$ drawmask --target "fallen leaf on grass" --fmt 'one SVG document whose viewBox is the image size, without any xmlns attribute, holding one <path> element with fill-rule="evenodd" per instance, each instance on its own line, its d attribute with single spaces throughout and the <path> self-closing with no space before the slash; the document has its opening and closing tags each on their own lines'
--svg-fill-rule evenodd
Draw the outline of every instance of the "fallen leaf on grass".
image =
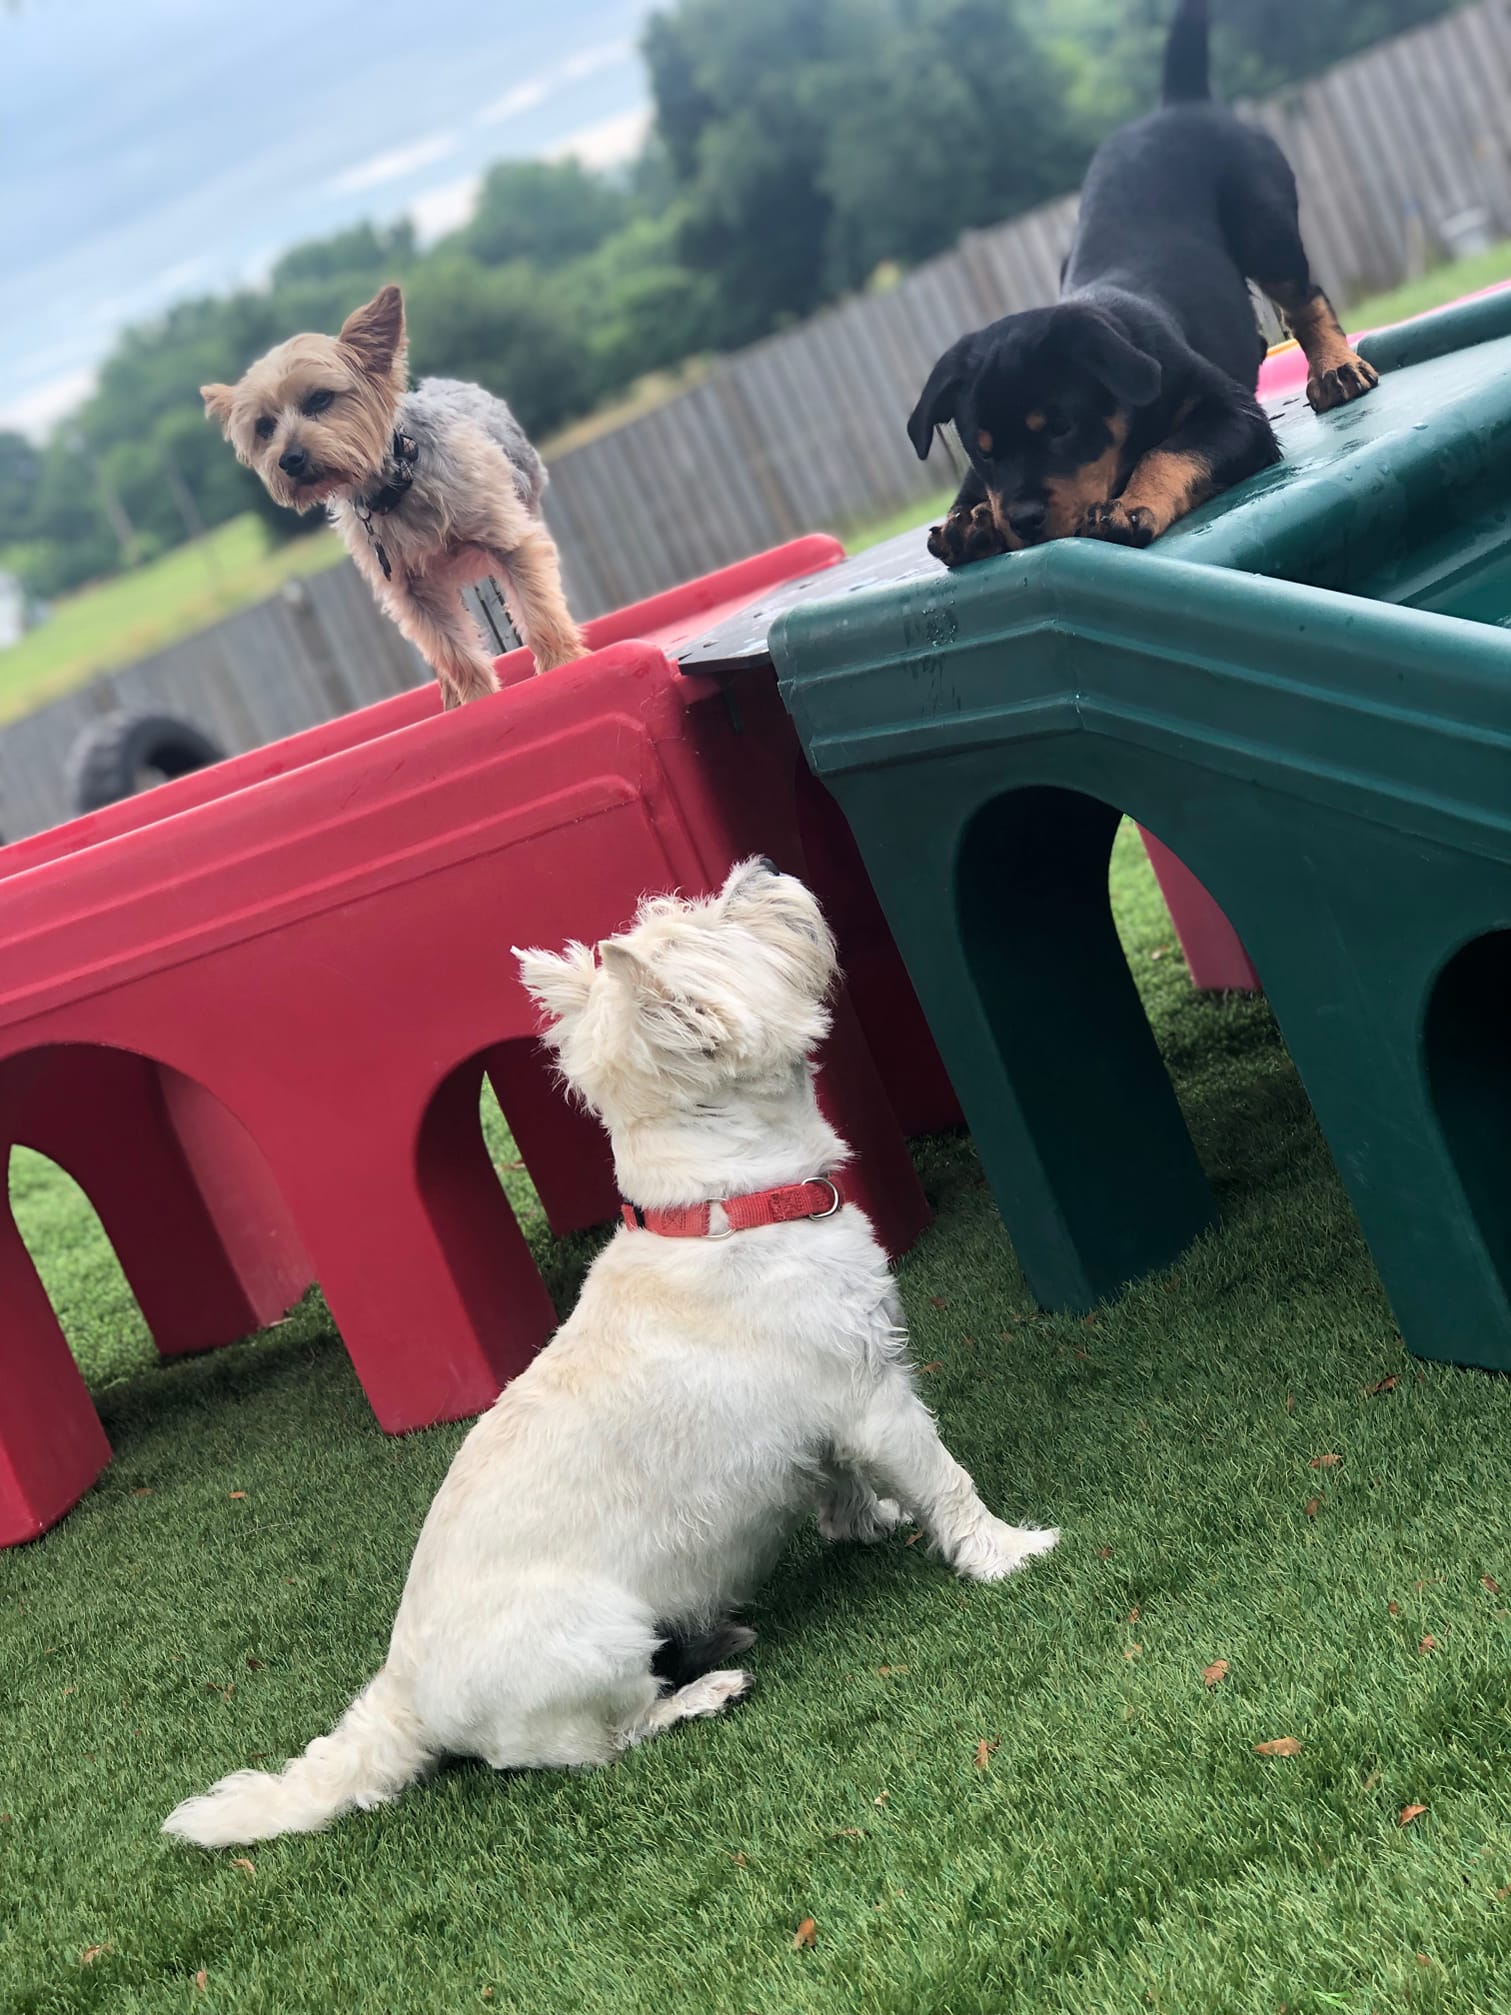
<svg viewBox="0 0 1511 2015">
<path fill-rule="evenodd" d="M 1315 1519 L 1321 1507 L 1322 1499 L 1320 1495 L 1310 1498 L 1303 1508 L 1304 1515 L 1311 1519 Z"/>
<path fill-rule="evenodd" d="M 1420 1654 L 1427 1654 L 1438 1648 L 1437 1640 L 1432 1634 L 1428 1633 L 1421 1638 L 1418 1648 Z"/>
<path fill-rule="evenodd" d="M 948 1307 L 949 1303 L 947 1297 L 938 1295 L 934 1295 L 929 1298 L 931 1306 L 937 1310 L 942 1310 Z"/>
<path fill-rule="evenodd" d="M 206 1993 L 208 1985 L 208 1975 L 206 1969 L 202 1968 L 194 1974 L 194 1985 L 197 1993 Z"/>
<path fill-rule="evenodd" d="M 1427 1811 L 1428 1807 L 1421 1803 L 1412 1803 L 1403 1807 L 1398 1818 L 1398 1825 L 1403 1827 L 1413 1822 Z"/>
<path fill-rule="evenodd" d="M 978 1742 L 975 1755 L 975 1769 L 983 1772 L 988 1768 L 990 1758 L 1000 1745 L 998 1740 L 988 1740 L 984 1738 Z"/>
<path fill-rule="evenodd" d="M 154 1494 L 154 1487 L 147 1486 L 133 1488 L 132 1495 L 138 1497 L 143 1497 Z"/>
<path fill-rule="evenodd" d="M 1287 1736 L 1269 1740 L 1254 1745 L 1255 1753 L 1266 1756 L 1281 1757 L 1292 1757 L 1299 1753 L 1302 1747 L 1301 1743 L 1296 1737 Z"/>
<path fill-rule="evenodd" d="M 1113 1549 L 1110 1545 L 1099 1546 L 1096 1550 L 1096 1558 L 1104 1561 L 1112 1557 Z"/>
<path fill-rule="evenodd" d="M 246 1662 L 247 1668 L 254 1671 L 263 1669 L 264 1662 L 252 1655 L 248 1655 Z"/>
<path fill-rule="evenodd" d="M 1133 1643 L 1126 1647 L 1123 1654 L 1125 1661 L 1131 1661 L 1141 1656 L 1143 1651 L 1143 1646 L 1139 1643 Z"/>
<path fill-rule="evenodd" d="M 858 1839 L 866 1837 L 864 1830 L 857 1827 L 848 1827 L 838 1830 L 831 1837 L 839 1838 Z"/>
<path fill-rule="evenodd" d="M 229 1497 L 231 1501 L 238 1501 L 245 1500 L 248 1494 L 245 1490 L 229 1492 Z"/>
<path fill-rule="evenodd" d="M 1501 1592 L 1499 1583 L 1489 1574 L 1481 1577 L 1481 1584 L 1490 1592 L 1497 1595 Z"/>
<path fill-rule="evenodd" d="M 910 1534 L 904 1542 L 905 1546 L 910 1548 L 916 1545 L 925 1535 L 921 1527 Z"/>
<path fill-rule="evenodd" d="M 1400 1613 L 1400 1608 L 1398 1603 L 1394 1601 L 1390 1601 L 1387 1606 L 1389 1615 L 1396 1618 Z"/>
<path fill-rule="evenodd" d="M 1312 1458 L 1309 1466 L 1315 1470 L 1336 1467 L 1341 1463 L 1342 1457 L 1339 1453 L 1328 1452 L 1316 1456 Z"/>
<path fill-rule="evenodd" d="M 884 1790 L 878 1794 L 873 1798 L 873 1806 L 882 1807 L 886 1805 L 889 1799 L 889 1792 Z"/>
<path fill-rule="evenodd" d="M 232 1866 L 244 1872 L 248 1879 L 255 1879 L 255 1865 L 248 1857 L 235 1857 L 232 1862 Z"/>
<path fill-rule="evenodd" d="M 1218 1659 L 1203 1668 L 1202 1676 L 1205 1686 L 1214 1687 L 1226 1677 L 1230 1668 L 1228 1660 Z"/>
<path fill-rule="evenodd" d="M 1287 1394 L 1285 1401 L 1285 1410 L 1288 1415 L 1294 1415 L 1296 1403 L 1294 1394 Z"/>
<path fill-rule="evenodd" d="M 903 1664 L 898 1665 L 884 1665 L 877 1668 L 878 1676 L 903 1676 L 909 1674 L 910 1666 Z"/>
<path fill-rule="evenodd" d="M 1365 1396 L 1379 1396 L 1391 1392 L 1397 1388 L 1400 1382 L 1400 1374 L 1391 1374 L 1365 1388 Z"/>
<path fill-rule="evenodd" d="M 747 1858 L 743 1852 L 736 1852 L 730 1858 L 734 1866 L 744 1868 L 747 1864 Z"/>
<path fill-rule="evenodd" d="M 84 1950 L 80 1956 L 79 1964 L 83 1966 L 89 1966 L 112 1951 L 113 1947 L 107 1943 L 92 1945 Z"/>
<path fill-rule="evenodd" d="M 793 1949 L 809 1949 L 815 1947 L 817 1940 L 817 1929 L 815 1920 L 811 1917 L 805 1917 L 800 1923 L 792 1939 Z"/>
<path fill-rule="evenodd" d="M 1511 1896 L 1511 1885 L 1507 1885 L 1498 1889 L 1496 1893 L 1496 1901 L 1503 1901 Z"/>
<path fill-rule="evenodd" d="M 918 1375 L 925 1375 L 935 1372 L 943 1368 L 943 1360 L 934 1360 L 918 1367 Z"/>
</svg>

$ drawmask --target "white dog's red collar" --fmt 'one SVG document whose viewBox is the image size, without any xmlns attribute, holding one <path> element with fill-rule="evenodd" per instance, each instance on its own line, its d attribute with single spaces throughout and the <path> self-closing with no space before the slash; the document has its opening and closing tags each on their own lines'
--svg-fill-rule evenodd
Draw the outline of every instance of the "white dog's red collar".
<svg viewBox="0 0 1511 2015">
<path fill-rule="evenodd" d="M 784 1223 L 831 1217 L 852 1200 L 844 1173 L 717 1200 L 725 1216 L 725 1229 L 711 1230 L 713 1200 L 682 1206 L 643 1208 L 626 1202 L 621 1206 L 625 1225 L 673 1238 L 725 1237 L 737 1231 Z"/>
</svg>

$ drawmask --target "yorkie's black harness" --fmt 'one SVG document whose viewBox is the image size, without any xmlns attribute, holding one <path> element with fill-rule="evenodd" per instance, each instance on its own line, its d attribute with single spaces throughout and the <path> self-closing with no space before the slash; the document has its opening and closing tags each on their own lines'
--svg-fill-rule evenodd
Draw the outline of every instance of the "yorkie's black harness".
<svg viewBox="0 0 1511 2015">
<path fill-rule="evenodd" d="M 354 501 L 353 509 L 373 546 L 385 580 L 391 580 L 392 574 L 389 557 L 373 526 L 373 517 L 387 517 L 398 507 L 413 484 L 419 448 L 415 439 L 395 430 L 384 485 L 370 497 Z"/>
</svg>

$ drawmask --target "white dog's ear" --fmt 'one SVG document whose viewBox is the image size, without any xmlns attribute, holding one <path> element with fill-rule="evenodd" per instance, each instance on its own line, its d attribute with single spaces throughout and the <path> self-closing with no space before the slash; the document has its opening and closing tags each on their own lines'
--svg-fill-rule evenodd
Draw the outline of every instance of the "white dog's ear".
<svg viewBox="0 0 1511 2015">
<path fill-rule="evenodd" d="M 720 900 L 727 907 L 748 898 L 758 898 L 782 872 L 767 856 L 757 856 L 735 864 L 731 869 L 722 888 Z"/>
<path fill-rule="evenodd" d="M 593 953 L 586 945 L 572 940 L 560 955 L 533 948 L 513 948 L 523 984 L 545 1016 L 555 1025 L 574 1017 L 585 1007 L 595 973 Z"/>
<path fill-rule="evenodd" d="M 599 943 L 598 954 L 606 971 L 612 972 L 634 991 L 642 1029 L 652 1046 L 669 1052 L 684 1051 L 691 1047 L 708 1056 L 729 1040 L 732 1027 L 712 1003 L 669 988 L 648 962 L 620 940 L 610 938 Z"/>
</svg>

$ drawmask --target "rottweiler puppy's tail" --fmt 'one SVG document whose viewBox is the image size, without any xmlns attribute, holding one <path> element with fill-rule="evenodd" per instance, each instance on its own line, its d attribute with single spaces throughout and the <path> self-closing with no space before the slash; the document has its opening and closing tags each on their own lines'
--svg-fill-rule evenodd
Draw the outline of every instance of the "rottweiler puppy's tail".
<svg viewBox="0 0 1511 2015">
<path fill-rule="evenodd" d="M 1163 76 L 1162 101 L 1165 105 L 1204 100 L 1210 98 L 1209 41 L 1209 17 L 1208 0 L 1180 0 L 1166 45 Z"/>
</svg>

